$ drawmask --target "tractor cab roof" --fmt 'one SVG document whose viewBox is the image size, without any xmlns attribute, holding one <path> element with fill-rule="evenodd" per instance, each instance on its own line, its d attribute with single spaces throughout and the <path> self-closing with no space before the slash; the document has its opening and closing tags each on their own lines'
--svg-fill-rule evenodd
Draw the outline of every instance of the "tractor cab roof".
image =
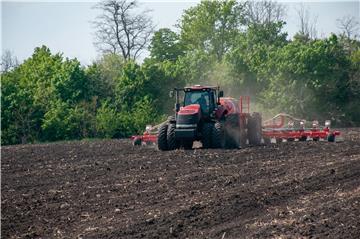
<svg viewBox="0 0 360 239">
<path fill-rule="evenodd" d="M 219 90 L 219 87 L 217 86 L 207 86 L 197 85 L 193 85 L 195 86 L 184 87 L 184 90 L 187 91 L 194 91 L 201 90 L 205 91 L 210 90 Z"/>
</svg>

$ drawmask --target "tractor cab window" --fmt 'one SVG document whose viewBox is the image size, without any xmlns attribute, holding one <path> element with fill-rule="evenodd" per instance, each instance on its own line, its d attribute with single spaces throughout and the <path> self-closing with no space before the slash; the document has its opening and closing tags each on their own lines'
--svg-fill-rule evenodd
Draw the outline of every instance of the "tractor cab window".
<svg viewBox="0 0 360 239">
<path fill-rule="evenodd" d="M 210 105 L 209 92 L 207 91 L 189 91 L 185 93 L 184 106 L 185 104 L 185 106 L 193 104 L 199 104 L 203 113 L 209 113 Z"/>
</svg>

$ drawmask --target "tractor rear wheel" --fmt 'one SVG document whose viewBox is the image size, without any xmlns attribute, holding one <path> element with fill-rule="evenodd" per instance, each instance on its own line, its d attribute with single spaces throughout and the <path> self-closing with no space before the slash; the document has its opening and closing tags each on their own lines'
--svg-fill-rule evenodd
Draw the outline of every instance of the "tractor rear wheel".
<svg viewBox="0 0 360 239">
<path fill-rule="evenodd" d="M 176 126 L 175 124 L 169 124 L 167 130 L 167 140 L 168 150 L 174 150 L 179 148 L 179 143 L 175 136 L 175 132 Z"/>
<path fill-rule="evenodd" d="M 261 144 L 262 132 L 262 121 L 260 113 L 255 112 L 249 117 L 248 124 L 248 134 L 249 144 L 252 145 L 259 145 Z"/>
<path fill-rule="evenodd" d="M 226 143 L 225 147 L 228 148 L 239 148 L 240 144 L 241 133 L 240 128 L 240 119 L 238 114 L 230 114 L 226 119 L 224 128 L 225 134 L 225 143 Z"/>
<path fill-rule="evenodd" d="M 163 151 L 168 150 L 167 135 L 168 125 L 169 124 L 165 123 L 161 125 L 158 132 L 158 148 Z"/>
<path fill-rule="evenodd" d="M 226 143 L 225 140 L 224 123 L 219 121 L 215 123 L 214 128 L 213 130 L 211 140 L 212 138 L 212 148 L 225 148 Z"/>
<path fill-rule="evenodd" d="M 213 123 L 204 123 L 204 124 L 201 130 L 202 136 L 202 140 L 201 140 L 203 148 L 210 148 L 212 144 L 211 139 L 212 139 L 212 135 L 214 126 Z"/>
</svg>

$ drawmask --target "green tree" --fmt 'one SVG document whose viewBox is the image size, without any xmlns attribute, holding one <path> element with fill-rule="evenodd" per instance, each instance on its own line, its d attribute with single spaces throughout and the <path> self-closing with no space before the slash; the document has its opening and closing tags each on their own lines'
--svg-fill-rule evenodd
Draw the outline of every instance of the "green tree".
<svg viewBox="0 0 360 239">
<path fill-rule="evenodd" d="M 114 54 L 103 54 L 100 59 L 96 61 L 86 69 L 86 76 L 88 80 L 89 89 L 89 93 L 93 98 L 95 95 L 98 100 L 102 100 L 105 99 L 113 101 L 115 100 L 115 88 L 117 83 L 122 75 L 122 70 L 125 63 L 124 59 L 120 55 Z"/>
<path fill-rule="evenodd" d="M 269 83 L 269 75 L 272 75 L 271 69 L 268 66 L 269 61 L 279 49 L 287 44 L 286 38 L 287 34 L 282 32 L 283 22 L 271 22 L 262 24 L 254 23 L 249 25 L 247 31 L 238 35 L 235 46 L 226 56 L 226 61 L 230 67 L 230 71 L 233 76 L 231 81 L 229 83 L 229 88 L 233 89 L 239 93 L 255 96 L 258 96 L 261 91 L 265 89 Z"/>
<path fill-rule="evenodd" d="M 72 107 L 68 103 L 58 100 L 52 103 L 50 110 L 45 113 L 41 127 L 43 132 L 42 133 L 42 140 L 47 141 L 78 139 L 80 139 L 88 136 L 86 132 L 89 128 L 89 126 L 93 122 L 89 122 L 89 113 L 82 107 L 80 105 Z"/>
<path fill-rule="evenodd" d="M 229 51 L 233 45 L 234 40 L 240 31 L 245 22 L 244 11 L 244 4 L 238 2 L 234 0 L 226 1 L 210 1 L 206 0 L 201 2 L 196 6 L 186 10 L 185 11 L 181 19 L 179 26 L 181 30 L 181 39 L 187 50 L 190 51 L 197 49 L 216 56 L 217 60 L 221 61 L 225 53 Z"/>
<path fill-rule="evenodd" d="M 150 44 L 150 56 L 157 61 L 163 61 L 167 60 L 172 61 L 176 61 L 179 56 L 183 55 L 184 49 L 184 48 L 180 41 L 180 37 L 174 32 L 167 28 L 162 28 L 155 32 Z"/>
<path fill-rule="evenodd" d="M 121 73 L 121 77 L 117 80 L 115 88 L 115 99 L 116 109 L 119 111 L 127 110 L 131 109 L 135 102 L 141 99 L 146 93 L 144 86 L 144 76 L 139 65 L 132 61 L 128 61 L 123 67 Z"/>
<path fill-rule="evenodd" d="M 4 75 L 2 82 L 3 86 L 2 93 L 2 99 L 4 103 L 4 107 L 2 107 L 2 115 L 5 119 L 2 123 L 2 129 L 5 133 L 1 141 L 8 143 L 21 143 L 42 139 L 43 127 L 43 119 L 46 113 L 52 110 L 52 106 L 59 101 L 63 102 L 69 105 L 74 106 L 80 102 L 88 98 L 88 83 L 84 71 L 79 62 L 75 59 L 71 60 L 67 59 L 64 60 L 61 54 L 57 54 L 53 55 L 47 47 L 44 46 L 36 48 L 32 56 L 12 71 Z"/>
<path fill-rule="evenodd" d="M 109 103 L 105 101 L 97 111 L 96 116 L 96 126 L 97 136 L 99 137 L 112 138 L 121 136 L 125 136 L 125 134 L 121 132 L 121 118 L 119 114 Z"/>
</svg>

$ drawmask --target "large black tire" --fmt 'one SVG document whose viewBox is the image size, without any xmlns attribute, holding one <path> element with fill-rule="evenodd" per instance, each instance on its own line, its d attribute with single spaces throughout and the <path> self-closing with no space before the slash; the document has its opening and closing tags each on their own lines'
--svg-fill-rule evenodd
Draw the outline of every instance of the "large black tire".
<svg viewBox="0 0 360 239">
<path fill-rule="evenodd" d="M 176 125 L 174 124 L 169 124 L 167 130 L 167 140 L 168 150 L 173 150 L 178 149 L 180 145 L 178 140 L 176 139 L 175 134 Z"/>
<path fill-rule="evenodd" d="M 225 148 L 226 143 L 225 140 L 224 123 L 219 121 L 215 123 L 212 133 L 211 142 L 212 140 L 212 148 Z"/>
<path fill-rule="evenodd" d="M 168 128 L 168 124 L 166 123 L 165 123 L 161 125 L 158 132 L 158 148 L 163 151 L 168 150 L 167 135 Z"/>
<path fill-rule="evenodd" d="M 240 130 L 240 119 L 238 114 L 231 114 L 227 116 L 226 119 L 224 126 L 225 140 L 225 147 L 228 148 L 239 148 L 240 144 L 241 133 Z"/>
<path fill-rule="evenodd" d="M 202 143 L 202 147 L 205 148 L 210 148 L 212 145 L 212 136 L 214 125 L 213 123 L 204 123 L 201 130 L 202 137 L 201 141 Z"/>
<path fill-rule="evenodd" d="M 252 145 L 259 145 L 261 144 L 262 132 L 262 121 L 260 113 L 255 112 L 249 117 L 248 126 L 248 134 L 249 144 Z"/>
</svg>

